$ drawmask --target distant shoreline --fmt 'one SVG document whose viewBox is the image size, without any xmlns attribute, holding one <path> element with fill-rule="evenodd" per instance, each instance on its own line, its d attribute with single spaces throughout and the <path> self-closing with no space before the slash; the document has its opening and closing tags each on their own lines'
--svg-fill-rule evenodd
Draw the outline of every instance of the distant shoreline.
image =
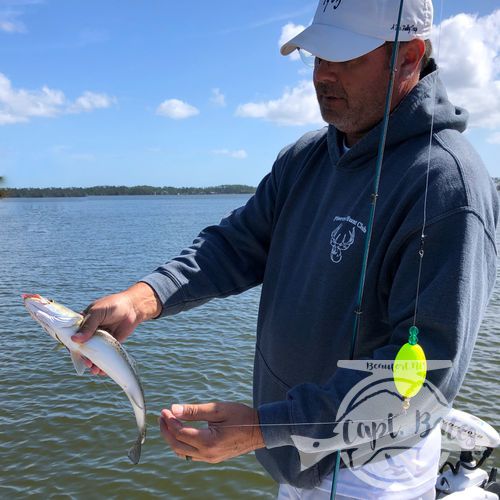
<svg viewBox="0 0 500 500">
<path fill-rule="evenodd" d="M 71 187 L 24 188 L 0 188 L 0 198 L 52 198 L 102 196 L 144 196 L 167 195 L 206 195 L 229 194 L 255 194 L 256 188 L 252 186 L 235 184 L 233 185 L 223 185 L 206 187 L 202 188 L 196 187 L 176 187 L 168 186 L 158 187 L 145 185 L 131 186 L 113 186 Z M 492 179 L 496 186 L 497 191 L 500 193 L 500 178 L 494 177 Z"/>
<path fill-rule="evenodd" d="M 57 187 L 41 188 L 4 188 L 0 189 L 0 197 L 7 198 L 32 198 L 67 197 L 106 196 L 143 195 L 202 195 L 225 194 L 254 194 L 256 190 L 255 187 L 244 185 L 222 185 L 202 188 L 190 187 L 172 187 L 168 186 L 160 187 L 142 185 L 140 186 L 96 186 L 83 188 L 75 187 L 61 188 Z"/>
</svg>

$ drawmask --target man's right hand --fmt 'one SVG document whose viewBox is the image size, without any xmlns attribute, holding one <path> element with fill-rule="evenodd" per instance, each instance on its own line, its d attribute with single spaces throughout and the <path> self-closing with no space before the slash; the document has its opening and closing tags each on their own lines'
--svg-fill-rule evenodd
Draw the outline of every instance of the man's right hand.
<svg viewBox="0 0 500 500">
<path fill-rule="evenodd" d="M 161 303 L 152 288 L 145 283 L 140 282 L 135 284 L 125 291 L 101 298 L 89 305 L 84 312 L 85 319 L 77 333 L 72 336 L 72 341 L 83 343 L 90 339 L 98 328 L 105 330 L 115 337 L 120 342 L 124 342 L 141 322 L 154 318 L 160 315 L 162 308 Z M 105 374 L 89 360 L 84 360 L 87 366 L 93 374 Z"/>
</svg>

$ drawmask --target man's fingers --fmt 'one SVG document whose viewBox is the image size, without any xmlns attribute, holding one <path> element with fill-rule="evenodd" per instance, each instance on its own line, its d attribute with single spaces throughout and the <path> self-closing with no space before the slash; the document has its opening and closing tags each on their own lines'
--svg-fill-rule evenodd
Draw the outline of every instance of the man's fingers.
<svg viewBox="0 0 500 500">
<path fill-rule="evenodd" d="M 82 360 L 87 368 L 89 369 L 92 374 L 96 375 L 107 376 L 107 374 L 96 365 L 93 364 L 91 360 L 90 360 L 84 356 L 81 356 Z"/>
<path fill-rule="evenodd" d="M 86 367 L 90 369 L 94 366 L 92 362 L 87 358 L 85 356 L 81 356 L 82 360 L 86 366 Z"/>
<path fill-rule="evenodd" d="M 191 457 L 198 457 L 199 453 L 197 448 L 190 445 L 184 442 L 178 440 L 167 423 L 164 418 L 160 417 L 159 421 L 161 433 L 165 441 L 170 445 L 174 452 L 180 455 L 187 455 Z"/>
<path fill-rule="evenodd" d="M 91 373 L 94 375 L 99 375 L 103 376 L 108 375 L 103 371 L 96 365 L 92 365 L 92 366 L 90 369 Z"/>
<path fill-rule="evenodd" d="M 202 428 L 184 427 L 182 423 L 178 421 L 176 417 L 167 408 L 161 411 L 161 418 L 166 424 L 170 434 L 174 436 L 176 440 L 187 444 L 197 449 L 199 449 L 210 446 L 213 436 L 213 430 L 209 428 Z"/>
<path fill-rule="evenodd" d="M 180 405 L 172 405 L 172 410 L 162 409 L 160 426 L 165 439 L 170 445 L 175 453 L 181 456 L 191 456 L 195 460 L 203 461 L 209 463 L 218 463 L 224 460 L 264 447 L 264 439 L 257 439 L 254 435 L 254 429 L 246 429 L 247 425 L 258 425 L 258 418 L 256 410 L 244 404 L 219 402 L 194 405 L 190 404 Z M 208 421 L 209 427 L 198 428 L 182 421 Z"/>
</svg>

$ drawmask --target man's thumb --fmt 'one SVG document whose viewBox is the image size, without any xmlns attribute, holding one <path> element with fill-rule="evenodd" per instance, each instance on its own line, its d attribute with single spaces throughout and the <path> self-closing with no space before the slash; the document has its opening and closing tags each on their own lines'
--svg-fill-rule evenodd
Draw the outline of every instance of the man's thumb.
<svg viewBox="0 0 500 500">
<path fill-rule="evenodd" d="M 180 418 L 184 417 L 183 416 L 184 409 L 184 405 L 177 404 L 173 404 L 171 410 L 175 417 Z"/>
<path fill-rule="evenodd" d="M 83 343 L 89 340 L 94 334 L 97 329 L 98 325 L 95 320 L 92 321 L 91 315 L 86 315 L 83 320 L 78 331 L 71 337 L 73 341 Z"/>
<path fill-rule="evenodd" d="M 222 417 L 222 407 L 216 403 L 207 403 L 205 404 L 173 404 L 171 410 L 175 417 L 185 420 L 192 421 L 216 421 Z"/>
</svg>

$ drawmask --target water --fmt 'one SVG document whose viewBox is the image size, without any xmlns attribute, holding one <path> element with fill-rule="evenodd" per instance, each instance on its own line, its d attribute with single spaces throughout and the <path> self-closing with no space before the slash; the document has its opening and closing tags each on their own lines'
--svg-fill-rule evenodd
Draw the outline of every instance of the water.
<svg viewBox="0 0 500 500">
<path fill-rule="evenodd" d="M 175 456 L 164 443 L 158 429 L 157 418 L 161 410 L 175 402 L 239 401 L 250 405 L 252 366 L 259 288 L 237 297 L 214 301 L 196 309 L 168 319 L 142 324 L 127 343 L 127 349 L 138 362 L 148 405 L 148 436 L 139 466 L 132 466 L 125 455 L 136 435 L 134 416 L 125 395 L 112 382 L 96 377 L 77 378 L 66 351 L 52 352 L 53 342 L 27 314 L 19 295 L 31 291 L 53 298 L 76 310 L 82 310 L 90 301 L 129 286 L 192 241 L 201 228 L 217 222 L 232 209 L 245 203 L 247 196 L 177 196 L 62 199 L 3 200 L 0 207 L 0 498 L 23 498 L 29 495 L 57 498 L 109 498 L 230 499 L 273 498 L 277 489 L 251 454 L 216 465 L 186 463 Z M 496 407 L 499 339 L 500 285 L 489 307 L 475 351 L 473 363 L 455 406 L 478 415 L 500 430 L 500 424 Z"/>
</svg>

